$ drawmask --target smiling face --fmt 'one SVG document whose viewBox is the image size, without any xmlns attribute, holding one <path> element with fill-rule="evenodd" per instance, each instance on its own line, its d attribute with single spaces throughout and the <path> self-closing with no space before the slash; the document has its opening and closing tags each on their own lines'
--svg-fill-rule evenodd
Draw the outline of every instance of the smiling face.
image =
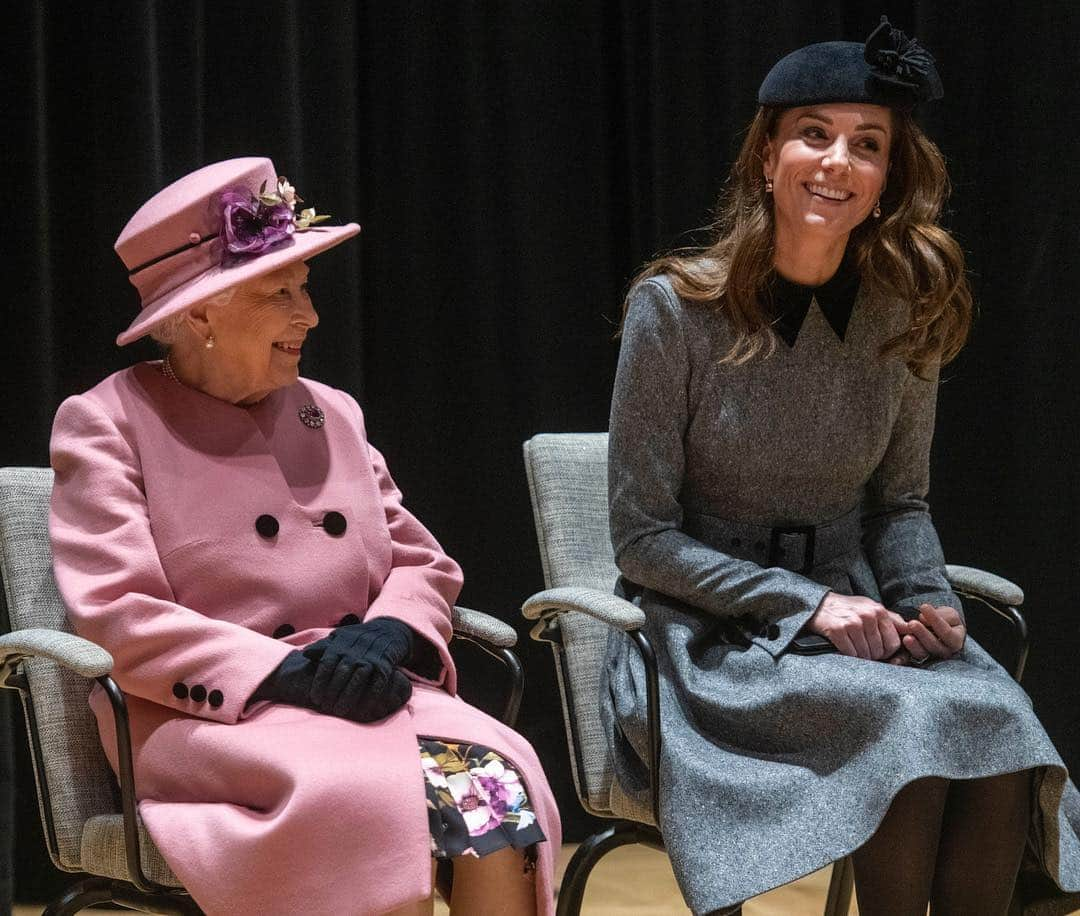
<svg viewBox="0 0 1080 916">
<path fill-rule="evenodd" d="M 317 325 L 318 317 L 308 293 L 307 284 L 308 268 L 303 262 L 294 262 L 279 270 L 250 281 L 239 287 L 228 303 L 207 305 L 205 314 L 209 332 L 214 337 L 214 349 L 207 352 L 208 361 L 227 377 L 228 389 L 237 393 L 236 403 L 254 402 L 276 389 L 296 382 L 302 346 L 309 330 Z"/>
<path fill-rule="evenodd" d="M 852 230 L 867 218 L 879 200 L 887 177 L 893 128 L 890 109 L 880 106 L 857 103 L 837 103 L 786 110 L 780 117 L 762 156 L 765 177 L 773 180 L 773 205 L 778 232 L 790 233 L 794 239 L 811 232 L 845 240 Z"/>
</svg>

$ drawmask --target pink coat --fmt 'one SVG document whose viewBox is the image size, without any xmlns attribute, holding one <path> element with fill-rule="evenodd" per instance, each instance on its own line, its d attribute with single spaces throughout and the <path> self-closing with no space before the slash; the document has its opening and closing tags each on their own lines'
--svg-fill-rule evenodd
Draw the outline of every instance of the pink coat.
<svg viewBox="0 0 1080 916">
<path fill-rule="evenodd" d="M 60 406 L 53 429 L 52 461 L 56 474 L 50 523 L 56 578 L 77 632 L 113 653 L 115 679 L 129 698 L 140 814 L 164 858 L 207 914 L 370 914 L 405 905 L 430 894 L 430 845 L 417 735 L 484 743 L 506 756 L 520 770 L 544 834 L 537 874 L 538 910 L 551 913 L 553 860 L 561 838 L 557 810 L 538 760 L 524 738 L 457 697 L 449 609 L 461 589 L 461 571 L 405 507 L 379 452 L 368 444 L 361 410 L 347 394 L 307 379 L 275 392 L 252 408 L 237 407 L 171 382 L 150 362 L 115 374 Z M 260 703 L 246 710 L 247 698 L 288 652 L 323 637 L 348 614 L 400 618 L 438 647 L 444 668 L 435 682 L 415 677 L 412 699 L 402 710 L 376 724 L 359 724 L 291 706 Z M 112 717 L 103 694 L 96 686 L 91 700 L 106 751 L 115 768 Z M 323 409 L 326 424 L 316 430 L 302 424 L 297 411 L 310 403 Z M 344 534 L 322 524 L 328 511 L 345 516 Z"/>
</svg>

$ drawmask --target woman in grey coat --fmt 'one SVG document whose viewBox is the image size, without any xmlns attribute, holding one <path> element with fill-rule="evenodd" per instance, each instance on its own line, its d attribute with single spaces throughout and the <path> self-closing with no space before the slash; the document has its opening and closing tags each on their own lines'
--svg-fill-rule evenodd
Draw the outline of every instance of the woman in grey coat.
<svg viewBox="0 0 1080 916">
<path fill-rule="evenodd" d="M 809 46 L 782 59 L 766 77 L 712 245 L 652 262 L 629 293 L 611 415 L 609 467 L 612 536 L 623 589 L 646 610 L 647 632 L 658 652 L 662 692 L 661 826 L 681 889 L 694 913 L 715 912 L 853 853 L 860 914 L 924 914 L 929 900 L 937 913 L 1003 914 L 1008 907 L 1027 839 L 1035 864 L 1064 890 L 1080 890 L 1080 797 L 1022 689 L 966 633 L 962 605 L 945 580 L 941 547 L 928 510 L 929 462 L 939 366 L 956 355 L 967 335 L 972 309 L 960 248 L 936 222 L 948 186 L 942 156 L 913 121 L 911 108 L 942 95 L 932 57 L 884 21 L 865 44 L 834 42 Z M 647 788 L 644 672 L 635 646 L 618 633 L 610 643 L 602 702 L 620 791 L 643 798 Z M 816 637 L 825 654 L 806 654 Z"/>
</svg>

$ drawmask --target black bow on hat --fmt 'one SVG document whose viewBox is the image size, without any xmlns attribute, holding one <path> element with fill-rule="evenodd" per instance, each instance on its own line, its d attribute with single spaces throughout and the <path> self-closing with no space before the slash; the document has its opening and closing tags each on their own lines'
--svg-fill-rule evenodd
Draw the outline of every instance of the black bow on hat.
<svg viewBox="0 0 1080 916">
<path fill-rule="evenodd" d="M 891 86 L 911 91 L 919 103 L 937 100 L 943 97 L 943 89 L 932 55 L 913 38 L 908 38 L 903 31 L 892 26 L 883 14 L 880 23 L 867 39 L 864 50 L 864 58 L 869 65 L 871 78 Z"/>
</svg>

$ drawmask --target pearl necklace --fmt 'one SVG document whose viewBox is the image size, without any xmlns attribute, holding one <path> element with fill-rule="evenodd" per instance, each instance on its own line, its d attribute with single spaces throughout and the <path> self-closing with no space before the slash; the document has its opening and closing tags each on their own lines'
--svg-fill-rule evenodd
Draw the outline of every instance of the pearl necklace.
<svg viewBox="0 0 1080 916">
<path fill-rule="evenodd" d="M 161 370 L 165 377 L 176 383 L 185 387 L 191 387 L 186 385 L 177 376 L 171 364 L 170 358 L 167 353 L 162 361 Z"/>
<path fill-rule="evenodd" d="M 171 363 L 168 353 L 163 359 L 161 365 L 161 371 L 164 376 L 173 382 L 181 386 L 197 392 L 204 393 L 202 390 L 187 384 L 178 377 Z M 226 401 L 225 403 L 233 403 L 233 405 L 245 409 L 249 409 L 265 402 L 266 396 L 257 401 L 247 404 Z M 306 425 L 310 425 L 309 421 L 300 417 Z M 322 425 L 320 421 L 319 426 Z"/>
</svg>

